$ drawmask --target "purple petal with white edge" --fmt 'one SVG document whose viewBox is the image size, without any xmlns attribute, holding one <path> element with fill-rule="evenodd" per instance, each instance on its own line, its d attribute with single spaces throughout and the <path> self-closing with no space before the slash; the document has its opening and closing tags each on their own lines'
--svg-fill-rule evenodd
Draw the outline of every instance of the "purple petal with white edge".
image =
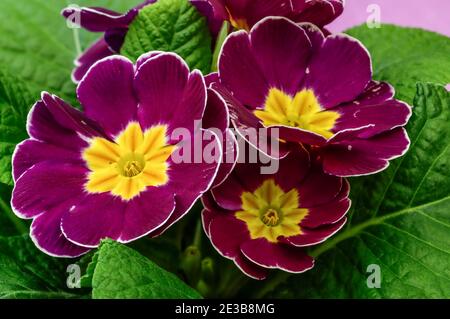
<svg viewBox="0 0 450 319">
<path fill-rule="evenodd" d="M 299 87 L 305 75 L 311 52 L 311 43 L 305 31 L 293 22 L 283 17 L 268 17 L 257 23 L 251 31 L 250 36 L 251 45 L 256 59 L 270 87 L 274 87 L 280 89 L 289 94 L 294 95 L 298 92 Z M 267 90 L 262 92 L 267 95 Z M 239 74 L 236 78 L 242 78 Z"/>
<path fill-rule="evenodd" d="M 126 127 L 128 123 L 134 119 L 137 111 L 138 102 L 134 94 L 133 82 L 134 74 L 134 67 L 131 61 L 121 56 L 112 56 L 97 62 L 88 72 L 79 84 L 77 91 L 78 98 L 84 109 L 87 116 L 97 121 L 112 138 Z"/>
<path fill-rule="evenodd" d="M 315 165 L 310 169 L 308 174 L 298 187 L 299 197 L 300 204 L 302 208 L 307 208 L 319 206 L 328 203 L 339 195 L 342 188 L 343 182 L 342 178 L 337 177 L 330 175 L 324 173 L 319 165 Z"/>
<path fill-rule="evenodd" d="M 228 128 L 223 136 L 223 140 L 221 141 L 221 145 L 223 149 L 222 159 L 220 167 L 214 182 L 213 186 L 216 186 L 222 183 L 230 174 L 233 170 L 237 162 L 239 155 L 238 153 L 239 151 L 238 143 L 234 133 Z"/>
<path fill-rule="evenodd" d="M 324 42 L 325 38 L 325 36 L 321 29 L 315 25 L 307 22 L 303 22 L 298 24 L 306 33 L 311 43 L 311 56 L 317 54 L 320 50 Z"/>
<path fill-rule="evenodd" d="M 397 128 L 392 131 L 377 135 L 369 139 L 357 139 L 329 145 L 322 151 L 324 171 L 333 175 L 345 177 L 367 175 L 377 173 L 387 168 L 389 164 L 389 161 L 405 154 L 409 147 L 410 141 L 405 129 L 401 128 Z"/>
<path fill-rule="evenodd" d="M 206 18 L 207 20 L 210 31 L 214 39 L 217 36 L 220 31 L 224 19 L 219 16 L 221 15 L 216 15 L 213 7 L 209 0 L 208 1 L 204 0 L 190 0 L 190 3 L 196 7 L 200 14 Z"/>
<path fill-rule="evenodd" d="M 205 111 L 202 120 L 203 128 L 208 129 L 212 128 L 219 129 L 222 133 L 230 126 L 229 115 L 225 100 L 215 91 L 211 89 L 207 89 L 207 103 Z"/>
<path fill-rule="evenodd" d="M 191 158 L 185 161 L 181 161 L 174 162 L 174 154 L 169 161 L 169 183 L 164 187 L 175 194 L 176 207 L 173 213 L 164 225 L 150 235 L 154 237 L 160 235 L 181 218 L 186 215 L 201 195 L 211 188 L 220 166 L 222 154 L 218 137 L 210 131 L 204 130 L 199 130 L 191 139 L 190 143 L 191 147 Z M 203 134 L 204 138 L 201 141 L 201 146 L 197 145 L 200 141 L 197 134 Z M 206 146 L 212 150 L 211 153 L 205 152 Z M 203 155 L 199 162 L 195 157 L 199 155 Z M 203 154 L 196 154 L 195 150 L 201 150 Z"/>
<path fill-rule="evenodd" d="M 338 131 L 358 127 L 365 125 L 372 124 L 370 128 L 362 132 L 357 136 L 364 138 L 368 138 L 383 132 L 406 125 L 412 113 L 411 107 L 405 103 L 397 100 L 387 100 L 389 101 L 380 102 L 380 104 L 362 105 L 344 105 L 333 109 L 333 111 L 339 112 L 341 115 L 335 125 L 334 130 Z"/>
<path fill-rule="evenodd" d="M 345 224 L 347 220 L 346 218 L 343 218 L 334 224 L 312 229 L 310 229 L 303 227 L 301 236 L 300 235 L 279 239 L 283 242 L 293 245 L 297 247 L 303 247 L 315 245 L 323 242 L 340 230 Z"/>
<path fill-rule="evenodd" d="M 193 130 L 194 121 L 201 119 L 205 110 L 206 104 L 206 87 L 203 77 L 200 72 L 196 70 L 190 73 L 187 65 L 178 55 L 171 53 L 162 53 L 147 59 L 139 68 L 134 81 L 136 90 L 140 103 L 138 114 L 139 120 L 143 128 L 162 123 L 169 124 L 169 135 L 173 129 L 180 128 L 186 128 Z"/>
<path fill-rule="evenodd" d="M 261 0 L 257 1 L 248 1 L 248 5 L 246 6 L 247 20 L 250 25 L 255 25 L 261 20 L 266 17 L 273 16 L 279 16 L 281 17 L 290 15 L 292 11 L 292 6 L 290 0 Z"/>
<path fill-rule="evenodd" d="M 269 157 L 277 159 L 285 157 L 290 152 L 290 147 L 283 143 L 279 143 L 278 137 L 274 137 L 270 136 L 270 129 L 264 129 L 259 119 L 249 110 L 240 103 L 232 94 L 232 93 L 219 83 L 213 83 L 210 88 L 214 90 L 226 101 L 230 114 L 230 118 L 233 125 L 240 137 L 249 143 L 253 148 L 257 149 L 265 155 Z M 273 148 L 272 145 L 277 145 L 279 148 Z"/>
<path fill-rule="evenodd" d="M 326 108 L 331 108 L 345 102 L 352 101 L 363 92 L 364 89 L 371 80 L 372 73 L 370 55 L 363 45 L 358 40 L 342 34 L 329 36 L 326 38 L 320 51 L 312 57 L 304 86 L 312 89 L 318 98 L 321 105 Z"/>
<path fill-rule="evenodd" d="M 203 209 L 201 214 L 203 230 L 209 239 L 210 236 L 209 230 L 210 224 L 215 215 L 211 211 L 207 209 Z M 202 204 L 203 202 L 203 196 L 202 198 Z"/>
<path fill-rule="evenodd" d="M 267 269 L 259 266 L 248 259 L 241 253 L 234 258 L 234 262 L 239 269 L 245 274 L 250 277 L 256 280 L 262 280 L 266 279 L 269 273 Z"/>
<path fill-rule="evenodd" d="M 114 53 L 108 45 L 103 37 L 102 37 L 84 52 L 75 62 L 76 67 L 72 74 L 72 79 L 74 83 L 79 83 L 91 67 L 98 61 L 106 57 L 113 55 Z"/>
<path fill-rule="evenodd" d="M 219 76 L 222 83 L 227 89 L 231 91 L 235 98 L 241 102 L 247 107 L 254 109 L 263 105 L 270 87 L 257 61 L 250 43 L 249 34 L 244 31 L 237 31 L 228 36 L 223 45 L 218 64 L 219 70 Z"/>
<path fill-rule="evenodd" d="M 22 218 L 32 218 L 53 208 L 63 202 L 71 198 L 77 198 L 83 193 L 87 170 L 86 168 L 81 167 L 70 164 L 60 164 L 56 165 L 52 162 L 42 162 L 29 169 L 17 179 L 12 195 L 11 205 L 16 215 Z"/>
<path fill-rule="evenodd" d="M 38 248 L 47 254 L 53 256 L 71 258 L 77 257 L 89 251 L 90 249 L 76 245 L 67 240 L 62 233 L 60 227 L 62 215 L 70 209 L 75 201 L 75 198 L 56 206 L 35 218 L 32 223 L 30 232 L 30 236 Z"/>
<path fill-rule="evenodd" d="M 305 0 L 292 0 L 294 11 L 298 12 L 298 14 L 291 18 L 295 21 L 306 21 L 322 27 L 330 23 L 343 13 L 344 6 L 344 0 L 330 0 L 314 1 L 310 1 L 311 5 L 305 4 Z"/>
<path fill-rule="evenodd" d="M 123 201 L 118 197 L 114 197 L 109 193 L 103 193 L 101 194 L 93 194 L 87 195 L 66 211 L 61 220 L 61 228 L 64 235 L 67 239 L 77 245 L 90 248 L 96 248 L 102 239 L 109 238 L 116 240 L 120 238 L 123 228 L 127 203 Z"/>
<path fill-rule="evenodd" d="M 74 131 L 62 126 L 53 116 L 47 108 L 44 102 L 40 101 L 33 106 L 28 115 L 27 124 L 27 130 L 30 137 L 62 148 L 78 151 L 87 146 L 87 143 Z"/>
<path fill-rule="evenodd" d="M 85 138 L 89 138 L 101 136 L 102 137 L 106 137 L 106 136 L 102 128 L 94 121 L 89 118 L 83 113 L 73 107 L 55 95 L 51 95 L 47 92 L 43 92 L 41 97 L 47 108 L 56 122 L 65 128 L 73 131 Z"/>
<path fill-rule="evenodd" d="M 247 241 L 241 245 L 241 251 L 247 258 L 261 267 L 270 268 L 275 268 L 294 273 L 302 273 L 314 267 L 314 259 L 308 256 L 304 250 L 281 244 L 277 244 L 271 243 L 264 238 L 255 239 Z"/>
<path fill-rule="evenodd" d="M 240 248 L 242 243 L 250 240 L 250 234 L 245 223 L 242 221 L 235 218 L 233 214 L 217 214 L 210 223 L 209 231 L 211 239 L 211 242 L 218 252 L 223 256 L 230 259 L 233 259 L 240 254 Z"/>
<path fill-rule="evenodd" d="M 13 176 L 15 181 L 26 171 L 34 165 L 43 162 L 53 162 L 55 165 L 62 164 L 69 162 L 82 166 L 85 164 L 81 156 L 81 152 L 63 148 L 50 144 L 36 140 L 28 139 L 17 145 L 14 153 L 12 162 L 13 172 Z"/>
<path fill-rule="evenodd" d="M 121 28 L 116 28 L 107 30 L 104 35 L 104 39 L 111 50 L 115 53 L 120 53 L 120 51 L 122 47 L 126 37 L 126 35 L 129 29 L 128 27 L 119 27 Z"/>
<path fill-rule="evenodd" d="M 220 81 L 219 76 L 217 72 L 213 72 L 204 77 L 205 79 L 205 83 L 208 88 L 212 85 L 211 84 L 215 83 Z"/>
<path fill-rule="evenodd" d="M 346 214 L 350 208 L 351 202 L 347 197 L 342 199 L 336 199 L 324 205 L 310 208 L 308 209 L 309 211 L 308 215 L 303 219 L 300 225 L 309 228 L 316 228 L 324 225 L 331 224 L 335 223 L 342 219 Z"/>
<path fill-rule="evenodd" d="M 131 23 L 139 11 L 134 8 L 125 14 L 121 14 L 113 11 L 102 8 L 86 7 L 68 7 L 63 9 L 61 13 L 66 19 L 70 19 L 73 22 L 78 22 L 74 17 L 78 17 L 81 27 L 91 32 L 104 32 L 111 28 L 126 27 Z"/>
</svg>

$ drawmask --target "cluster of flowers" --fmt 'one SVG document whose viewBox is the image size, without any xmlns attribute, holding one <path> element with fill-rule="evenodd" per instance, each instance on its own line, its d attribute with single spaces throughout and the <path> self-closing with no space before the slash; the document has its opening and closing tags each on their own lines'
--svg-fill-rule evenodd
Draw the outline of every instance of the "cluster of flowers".
<svg viewBox="0 0 450 319">
<path fill-rule="evenodd" d="M 204 206 L 202 217 L 205 232 L 216 249 L 252 278 L 264 279 L 272 267 L 297 273 L 312 269 L 314 262 L 303 247 L 320 244 L 344 226 L 350 205 L 347 177 L 371 174 L 384 170 L 391 160 L 405 153 L 410 143 L 404 127 L 411 114 L 411 107 L 395 99 L 393 87 L 386 83 L 373 81 L 370 55 L 360 42 L 343 34 L 331 35 L 323 27 L 342 13 L 343 0 L 190 0 L 208 20 L 212 34 L 216 35 L 225 19 L 236 30 L 228 36 L 223 45 L 218 64 L 218 72 L 204 77 L 198 70 L 190 71 L 184 60 L 172 53 L 150 52 L 140 57 L 135 64 L 118 54 L 130 24 L 143 7 L 153 4 L 156 0 L 149 0 L 124 15 L 99 8 L 64 9 L 63 16 L 68 17 L 78 10 L 82 27 L 92 32 L 104 32 L 104 36 L 79 58 L 73 77 L 78 84 L 77 95 L 84 112 L 80 112 L 56 96 L 45 92 L 30 112 L 27 127 L 30 138 L 18 145 L 13 158 L 14 189 L 11 206 L 19 217 L 32 219 L 31 236 L 38 247 L 50 255 L 74 258 L 96 247 L 106 237 L 125 243 L 147 236 L 158 236 L 186 214 L 200 197 Z M 262 163 L 236 162 L 239 146 L 238 139 L 247 141 L 246 147 L 258 149 L 265 156 L 279 162 L 279 170 L 271 174 L 261 174 Z M 202 139 L 201 150 L 212 149 L 213 161 L 174 161 L 174 154 L 191 150 L 183 147 L 208 132 L 209 140 Z M 249 138 L 249 131 L 263 129 L 269 137 L 274 135 L 281 146 L 275 152 L 260 135 L 256 140 Z M 180 127 L 189 131 L 188 138 L 182 138 L 173 132 Z M 239 133 L 235 138 L 231 127 Z"/>
</svg>

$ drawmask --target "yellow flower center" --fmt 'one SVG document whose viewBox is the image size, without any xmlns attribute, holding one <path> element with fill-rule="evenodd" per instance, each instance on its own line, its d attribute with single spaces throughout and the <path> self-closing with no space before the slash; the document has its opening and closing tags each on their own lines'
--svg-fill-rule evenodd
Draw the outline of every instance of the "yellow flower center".
<svg viewBox="0 0 450 319">
<path fill-rule="evenodd" d="M 272 178 L 263 182 L 253 193 L 249 192 L 244 192 L 241 196 L 242 206 L 242 210 L 235 213 L 236 218 L 245 222 L 250 233 L 251 239 L 265 238 L 269 241 L 274 243 L 278 242 L 278 237 L 282 236 L 287 237 L 294 236 L 302 234 L 300 223 L 308 213 L 308 209 L 300 208 L 298 191 L 295 189 L 285 192 L 277 185 Z"/>
<path fill-rule="evenodd" d="M 337 112 L 323 110 L 318 101 L 313 91 L 309 89 L 300 91 L 293 97 L 276 88 L 271 88 L 265 102 L 264 109 L 254 111 L 255 116 L 259 118 L 265 126 L 282 125 L 299 128 L 316 133 L 328 139 L 333 136 L 332 130 L 336 122 L 341 115 Z"/>
<path fill-rule="evenodd" d="M 113 142 L 99 137 L 93 139 L 90 143 L 89 147 L 85 149 L 82 155 L 90 171 L 84 189 L 89 193 L 101 193 L 108 192 L 125 200 L 130 200 L 151 186 L 160 186 L 168 183 L 168 166 L 167 161 L 177 146 L 168 145 L 166 135 L 167 125 L 158 125 L 150 128 L 144 132 L 138 123 L 132 122 L 127 127 Z"/>
</svg>

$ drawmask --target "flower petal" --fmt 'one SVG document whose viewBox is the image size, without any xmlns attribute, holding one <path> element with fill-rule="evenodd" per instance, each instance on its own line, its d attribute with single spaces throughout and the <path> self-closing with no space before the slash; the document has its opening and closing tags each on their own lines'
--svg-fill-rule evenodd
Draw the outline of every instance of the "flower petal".
<svg viewBox="0 0 450 319">
<path fill-rule="evenodd" d="M 12 195 L 11 205 L 16 215 L 22 218 L 31 218 L 36 216 L 49 210 L 63 202 L 71 198 L 76 198 L 83 193 L 83 185 L 85 182 L 87 170 L 86 168 L 76 166 L 67 163 L 55 165 L 53 162 L 42 162 L 37 164 L 32 168 L 27 171 L 17 179 Z"/>
<path fill-rule="evenodd" d="M 346 177 L 373 174 L 384 170 L 389 164 L 389 160 L 399 157 L 405 154 L 408 149 L 410 142 L 405 129 L 401 128 L 397 128 L 392 131 L 377 135 L 369 139 L 357 139 L 329 145 L 323 150 L 323 165 L 325 172 L 338 176 Z"/>
<path fill-rule="evenodd" d="M 302 247 L 315 245 L 323 242 L 340 230 L 345 224 L 347 219 L 343 218 L 334 224 L 320 227 L 321 228 L 310 229 L 306 228 L 302 228 L 302 234 L 296 236 L 284 238 L 282 240 L 283 242 L 288 243 L 297 247 Z"/>
<path fill-rule="evenodd" d="M 219 66 L 219 76 L 223 85 L 232 92 L 235 98 L 248 107 L 254 109 L 263 105 L 265 101 L 266 95 L 270 87 L 258 62 L 251 47 L 249 36 L 245 31 L 239 31 L 231 34 L 224 42 L 218 64 Z"/>
<path fill-rule="evenodd" d="M 279 17 L 268 17 L 259 22 L 252 30 L 250 34 L 251 44 L 254 55 L 259 65 L 265 76 L 270 88 L 277 88 L 293 96 L 299 91 L 299 87 L 304 76 L 311 53 L 311 43 L 304 30 L 293 22 L 285 18 Z M 241 78 L 241 74 L 236 73 L 235 77 Z M 262 92 L 267 95 L 267 90 Z M 261 104 L 256 106 L 262 106 Z"/>
<path fill-rule="evenodd" d="M 106 57 L 113 55 L 114 53 L 110 48 L 104 38 L 102 37 L 90 47 L 75 61 L 76 67 L 72 74 L 72 79 L 75 83 L 79 83 L 91 67 L 98 61 Z"/>
<path fill-rule="evenodd" d="M 60 226 L 62 215 L 69 210 L 75 199 L 71 198 L 68 202 L 63 202 L 35 218 L 32 223 L 30 235 L 33 241 L 40 250 L 51 256 L 72 258 L 77 257 L 89 251 L 90 249 L 76 245 L 67 240 L 62 233 Z"/>
<path fill-rule="evenodd" d="M 134 95 L 133 81 L 134 73 L 134 67 L 131 61 L 123 57 L 115 56 L 104 59 L 96 63 L 88 72 L 80 83 L 77 90 L 78 98 L 88 116 L 100 123 L 107 133 L 112 137 L 116 135 L 125 128 L 130 121 L 134 119 L 137 109 L 138 102 Z"/>
<path fill-rule="evenodd" d="M 372 73 L 370 56 L 364 46 L 357 40 L 342 34 L 329 36 L 325 40 L 320 51 L 312 57 L 309 68 L 309 72 L 305 82 L 305 87 L 312 89 L 318 98 L 321 105 L 326 108 L 330 108 L 338 105 L 342 103 L 351 101 L 361 94 L 366 86 L 371 80 Z"/>
<path fill-rule="evenodd" d="M 263 238 L 247 241 L 241 245 L 241 251 L 247 258 L 261 267 L 270 268 L 277 268 L 288 272 L 297 273 L 302 273 L 314 267 L 314 260 L 306 254 L 304 250 L 291 247 L 287 245 L 271 243 Z"/>
<path fill-rule="evenodd" d="M 144 128 L 163 123 L 169 125 L 169 135 L 175 128 L 187 128 L 192 130 L 194 121 L 201 120 L 206 106 L 206 87 L 202 76 L 200 72 L 196 71 L 189 73 L 189 69 L 185 62 L 177 55 L 172 53 L 161 53 L 147 59 L 139 68 L 134 81 L 136 90 L 140 103 L 138 114 L 141 125 Z"/>
</svg>

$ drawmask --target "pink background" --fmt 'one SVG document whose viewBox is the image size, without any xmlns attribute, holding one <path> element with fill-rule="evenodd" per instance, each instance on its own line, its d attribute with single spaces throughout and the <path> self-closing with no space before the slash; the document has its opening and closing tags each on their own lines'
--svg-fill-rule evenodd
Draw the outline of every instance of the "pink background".
<svg viewBox="0 0 450 319">
<path fill-rule="evenodd" d="M 370 15 L 367 11 L 367 7 L 372 4 L 376 4 L 380 6 L 381 10 L 381 22 L 413 27 L 417 27 L 426 29 L 450 36 L 450 0 L 346 0 L 346 3 L 343 15 L 330 25 L 329 29 L 334 32 L 339 32 L 351 27 L 365 22 Z"/>
</svg>

